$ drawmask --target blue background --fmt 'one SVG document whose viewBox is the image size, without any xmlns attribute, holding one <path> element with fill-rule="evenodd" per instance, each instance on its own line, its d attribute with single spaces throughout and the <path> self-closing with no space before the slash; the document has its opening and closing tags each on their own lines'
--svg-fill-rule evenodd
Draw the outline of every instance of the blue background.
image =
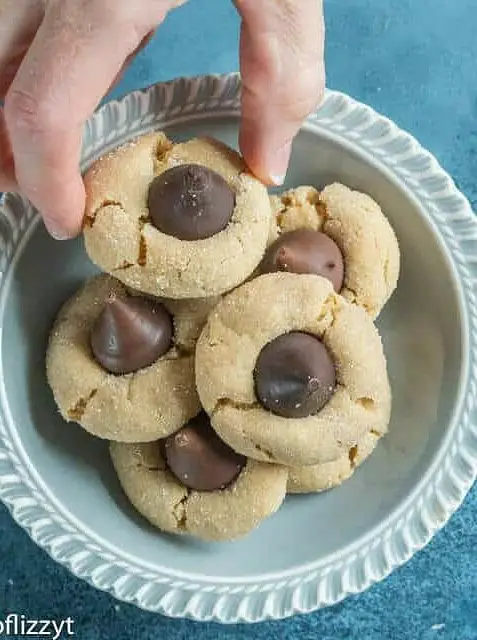
<svg viewBox="0 0 477 640">
<path fill-rule="evenodd" d="M 426 548 L 384 582 L 330 609 L 285 621 L 230 627 L 171 620 L 137 610 L 89 587 L 52 562 L 12 521 L 5 508 L 0 507 L 0 620 L 12 611 L 33 618 L 74 618 L 76 637 L 82 640 L 157 639 L 177 640 L 192 637 L 201 640 L 219 638 L 271 640 L 277 638 L 352 639 L 477 640 L 477 486 L 473 489 L 459 511 Z M 328 86 L 348 93 L 381 111 L 419 139 L 439 160 L 476 207 L 477 194 L 477 36 L 477 0 L 325 0 L 327 24 L 327 66 Z M 238 69 L 237 47 L 239 23 L 230 0 L 190 0 L 189 4 L 170 15 L 146 50 L 139 55 L 114 93 L 114 97 L 155 82 L 179 76 L 233 71 Z"/>
</svg>

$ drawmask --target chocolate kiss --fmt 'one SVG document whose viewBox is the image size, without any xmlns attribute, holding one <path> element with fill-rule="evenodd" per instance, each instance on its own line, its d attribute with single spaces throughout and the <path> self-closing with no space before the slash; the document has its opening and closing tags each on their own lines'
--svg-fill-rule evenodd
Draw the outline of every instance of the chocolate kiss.
<svg viewBox="0 0 477 640">
<path fill-rule="evenodd" d="M 153 225 L 163 233 L 184 241 L 194 241 L 211 237 L 223 230 L 229 222 L 233 214 L 235 206 L 235 194 L 225 179 L 216 172 L 201 165 L 189 164 L 174 167 L 157 176 L 150 186 L 148 200 L 149 211 Z"/>
<path fill-rule="evenodd" d="M 292 332 L 282 335 L 268 343 L 261 351 L 257 360 L 254 372 L 256 394 L 263 407 L 276 415 L 288 418 L 301 418 L 317 414 L 327 403 L 335 391 L 336 377 L 334 361 L 324 344 L 316 337 L 303 332 Z"/>
<path fill-rule="evenodd" d="M 343 256 L 339 248 L 332 238 L 321 232 L 306 228 L 300 228 L 293 231 L 283 233 L 267 250 L 260 266 L 261 273 L 267 273 L 283 271 L 299 274 L 317 274 L 330 280 L 336 292 L 341 290 L 344 278 L 344 261 Z"/>
<path fill-rule="evenodd" d="M 236 480 L 246 463 L 246 458 L 233 450 L 218 437 L 211 425 L 208 417 L 203 411 L 178 431 L 162 441 L 162 448 L 169 470 L 181 483 L 192 490 L 201 491 L 212 491 L 224 489 L 229 486 Z"/>
<path fill-rule="evenodd" d="M 108 299 L 104 308 L 94 324 L 89 338 L 94 356 L 104 369 L 114 374 L 124 374 L 134 372 L 150 365 L 167 352 L 171 348 L 173 329 L 172 320 L 170 315 L 162 304 L 153 302 L 145 298 L 135 297 L 121 298 L 113 296 Z"/>
</svg>

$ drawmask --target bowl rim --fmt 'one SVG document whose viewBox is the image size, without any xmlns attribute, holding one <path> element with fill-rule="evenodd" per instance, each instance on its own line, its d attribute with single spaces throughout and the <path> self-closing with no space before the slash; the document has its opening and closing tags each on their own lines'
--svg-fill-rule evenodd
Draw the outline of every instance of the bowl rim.
<svg viewBox="0 0 477 640">
<path fill-rule="evenodd" d="M 318 133 L 354 150 L 379 167 L 414 200 L 439 243 L 453 277 L 460 306 L 464 361 L 454 415 L 449 429 L 428 470 L 408 496 L 387 518 L 340 552 L 289 570 L 250 578 L 213 578 L 151 566 L 106 542 L 82 524 L 54 496 L 36 472 L 21 443 L 8 408 L 3 372 L 0 368 L 0 497 L 18 524 L 56 561 L 66 567 L 74 574 L 119 599 L 168 616 L 227 623 L 264 621 L 307 612 L 338 602 L 351 593 L 361 592 L 402 564 L 429 541 L 460 505 L 477 476 L 477 429 L 474 415 L 477 409 L 477 311 L 476 294 L 477 260 L 472 254 L 472 243 L 477 240 L 477 221 L 468 201 L 434 157 L 412 137 L 369 107 L 340 92 L 327 90 L 320 108 L 308 118 L 303 128 Z M 82 169 L 111 148 L 151 129 L 207 118 L 238 117 L 240 105 L 240 76 L 236 73 L 177 79 L 134 92 L 103 105 L 86 124 L 82 157 Z M 32 206 L 18 194 L 6 194 L 0 204 L 0 331 L 13 268 L 39 219 Z"/>
</svg>

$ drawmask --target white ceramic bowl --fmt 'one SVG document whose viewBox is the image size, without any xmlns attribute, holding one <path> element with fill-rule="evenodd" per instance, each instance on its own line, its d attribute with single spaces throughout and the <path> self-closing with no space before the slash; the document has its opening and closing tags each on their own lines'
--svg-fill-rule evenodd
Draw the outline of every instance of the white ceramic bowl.
<svg viewBox="0 0 477 640">
<path fill-rule="evenodd" d="M 0 413 L 0 494 L 15 519 L 53 558 L 90 583 L 140 607 L 169 615 L 230 622 L 279 618 L 329 605 L 378 581 L 422 547 L 457 508 L 475 478 L 477 465 L 476 396 L 477 347 L 476 256 L 477 225 L 468 203 L 434 159 L 408 135 L 370 109 L 342 94 L 328 92 L 322 108 L 306 122 L 296 141 L 287 185 L 312 184 L 319 186 L 336 179 L 370 194 L 381 204 L 396 230 L 402 250 L 402 272 L 398 289 L 378 323 L 385 343 L 394 395 L 391 431 L 355 476 L 341 487 L 323 495 L 289 497 L 280 511 L 249 536 L 234 543 L 206 544 L 157 533 L 127 504 L 113 472 L 106 445 L 60 419 L 45 380 L 44 355 L 48 331 L 58 307 L 86 277 L 94 272 L 80 240 L 62 244 L 49 239 L 32 208 L 18 196 L 6 196 L 0 211 L 1 272 L 0 291 L 1 358 Z M 163 126 L 177 139 L 207 133 L 236 145 L 240 81 L 233 75 L 177 81 L 130 95 L 101 109 L 87 125 L 84 149 L 84 166 L 108 149 L 140 133 Z"/>
</svg>

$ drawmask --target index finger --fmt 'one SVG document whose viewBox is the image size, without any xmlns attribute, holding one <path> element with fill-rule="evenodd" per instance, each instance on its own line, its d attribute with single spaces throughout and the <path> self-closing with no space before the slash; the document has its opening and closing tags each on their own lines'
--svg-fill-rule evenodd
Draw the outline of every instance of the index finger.
<svg viewBox="0 0 477 640">
<path fill-rule="evenodd" d="M 293 140 L 304 120 L 321 100 L 324 87 L 324 26 L 321 0 L 234 0 L 242 19 L 240 61 L 243 85 L 242 94 L 242 117 L 240 135 L 240 147 L 249 166 L 255 174 L 267 183 L 281 184 L 286 173 Z"/>
</svg>

